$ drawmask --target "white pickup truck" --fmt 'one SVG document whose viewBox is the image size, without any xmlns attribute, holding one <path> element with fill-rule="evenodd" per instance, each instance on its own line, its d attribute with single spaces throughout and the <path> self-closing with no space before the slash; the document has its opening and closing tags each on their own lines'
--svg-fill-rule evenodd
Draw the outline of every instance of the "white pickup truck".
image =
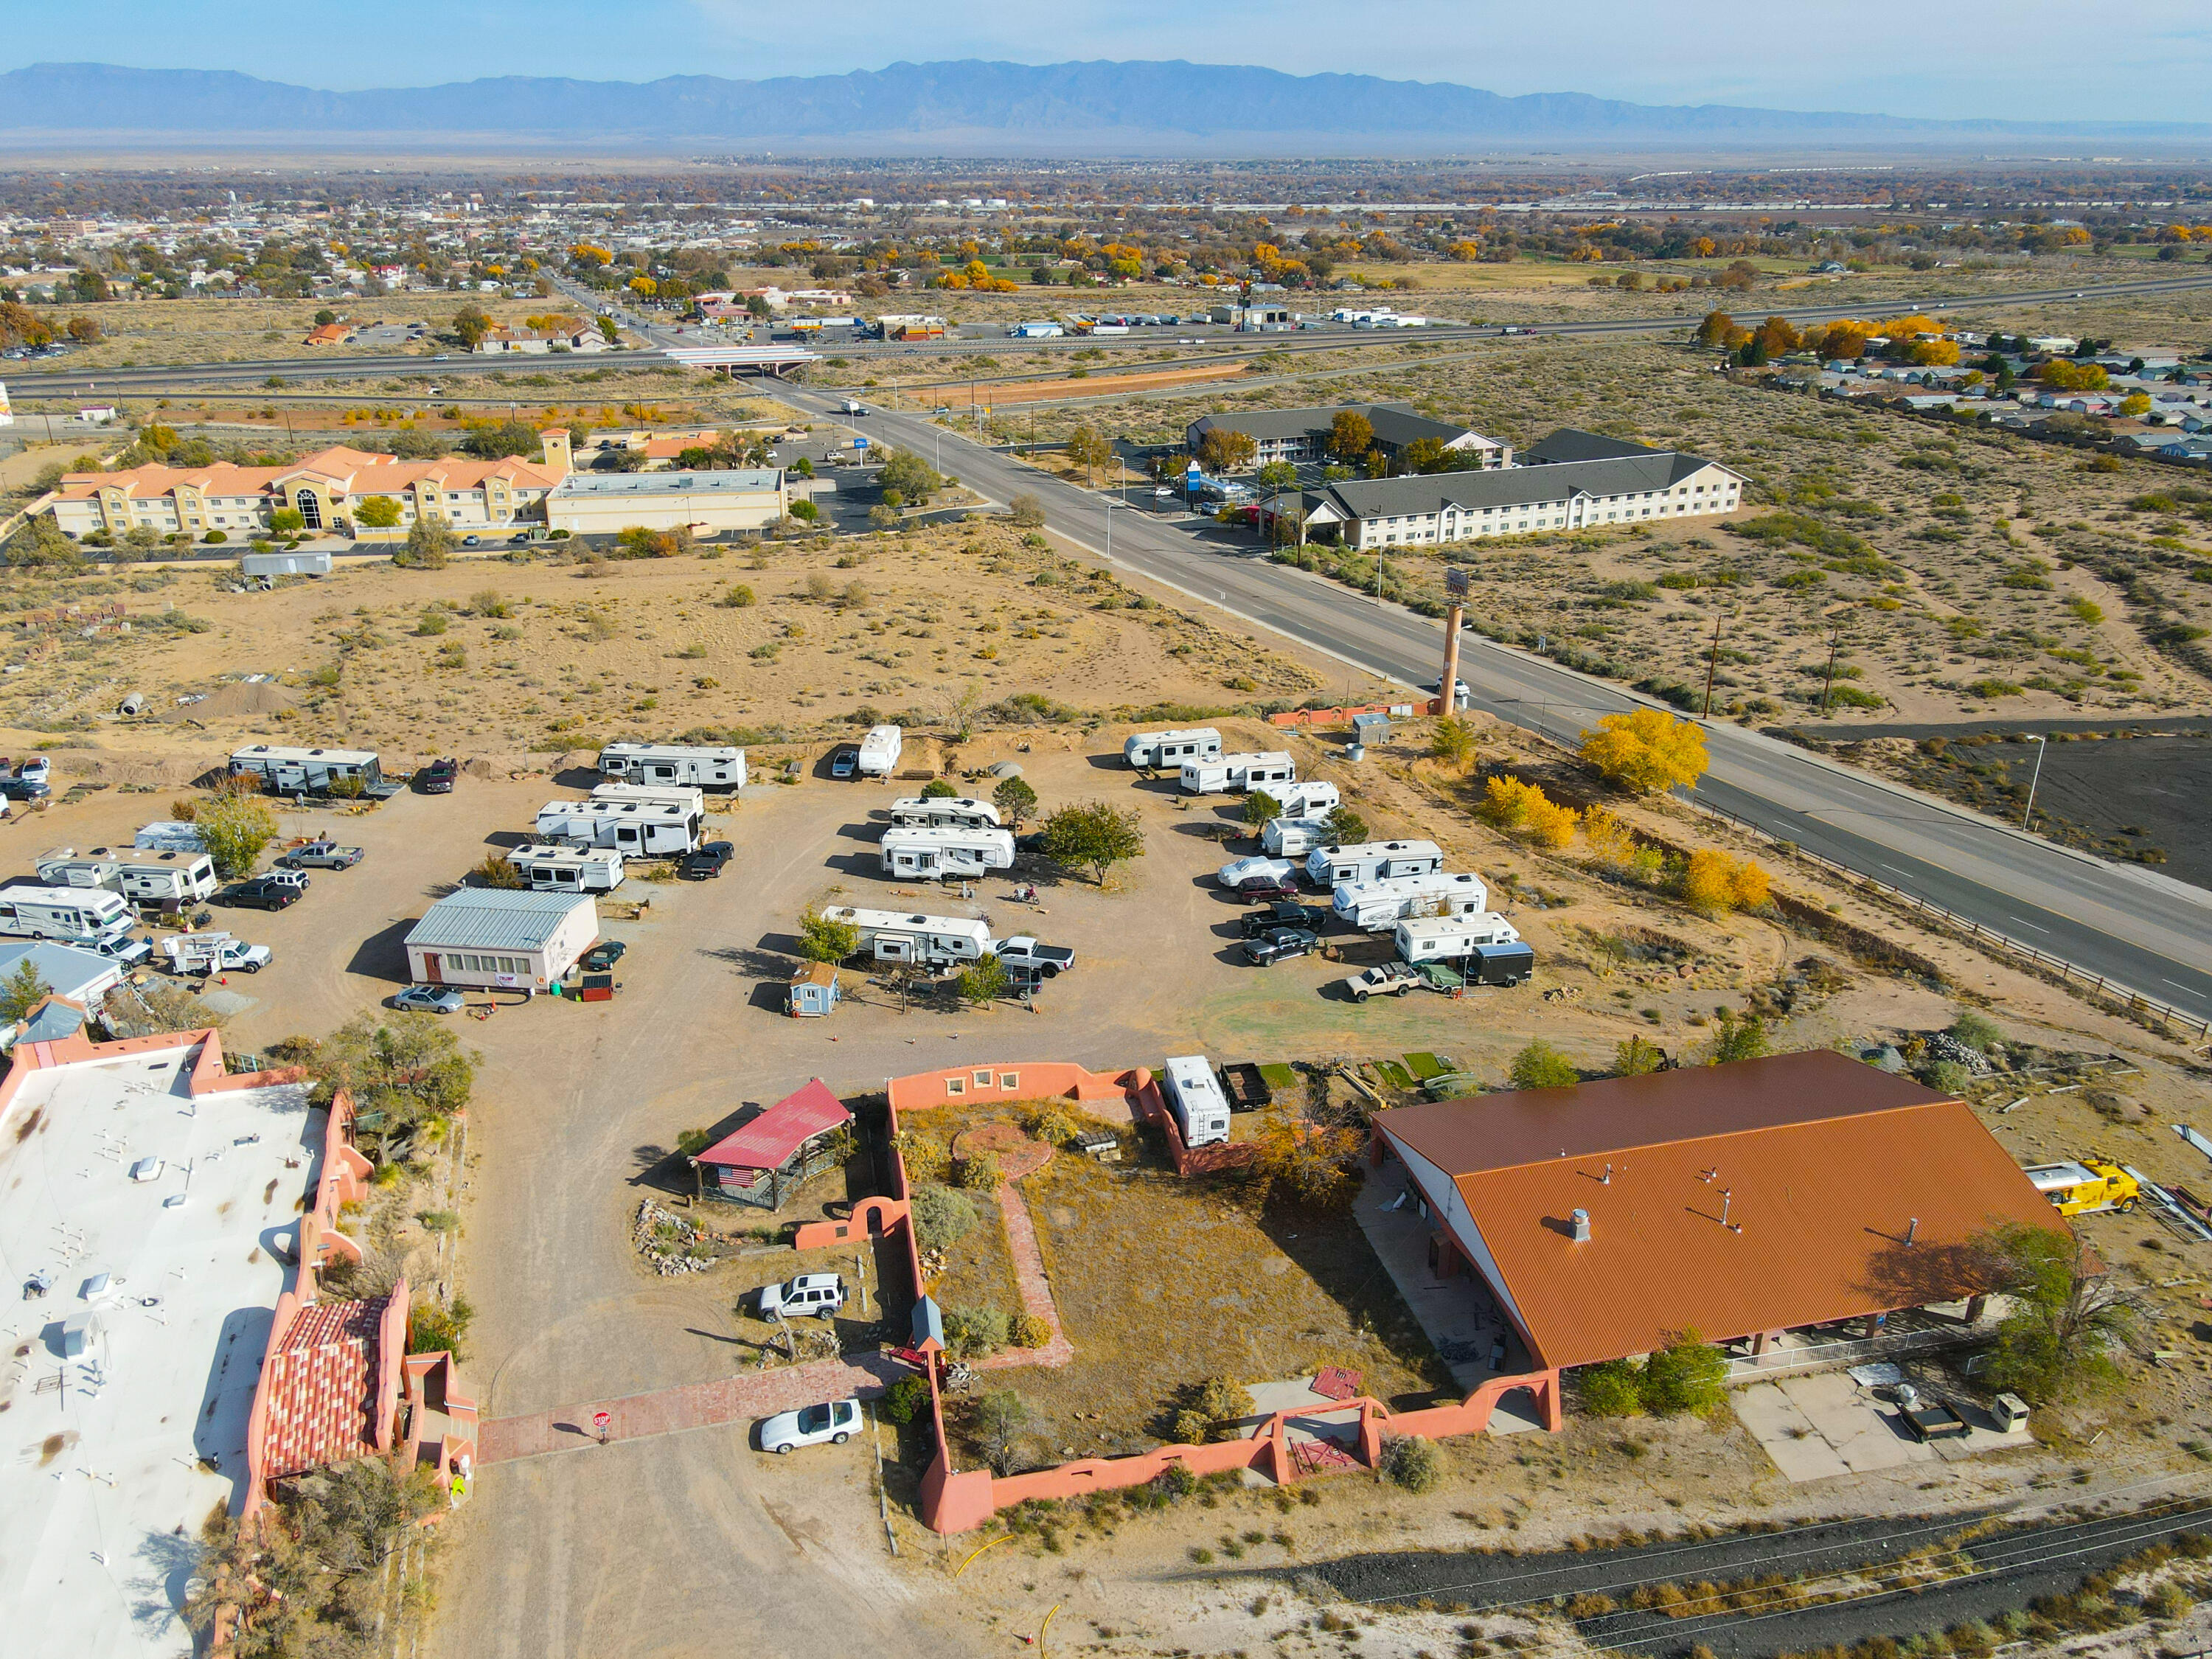
<svg viewBox="0 0 2212 1659">
<path fill-rule="evenodd" d="M 1034 936 L 1020 935 L 1000 941 L 995 952 L 1001 963 L 1010 969 L 1030 969 L 1044 978 L 1051 978 L 1075 966 L 1075 952 L 1069 947 L 1042 945 Z"/>
<path fill-rule="evenodd" d="M 175 974 L 214 974 L 234 971 L 257 973 L 273 960 L 273 954 L 266 945 L 249 945 L 226 932 L 176 935 L 161 940 L 160 949 L 169 971 Z"/>
</svg>

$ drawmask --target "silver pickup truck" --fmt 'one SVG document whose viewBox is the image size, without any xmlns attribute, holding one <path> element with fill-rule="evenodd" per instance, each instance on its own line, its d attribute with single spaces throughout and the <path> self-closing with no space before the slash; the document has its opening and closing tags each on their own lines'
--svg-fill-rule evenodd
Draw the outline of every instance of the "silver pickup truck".
<svg viewBox="0 0 2212 1659">
<path fill-rule="evenodd" d="M 279 867 L 295 870 L 312 868 L 346 869 L 360 863 L 365 856 L 364 849 L 357 847 L 343 847 L 327 840 L 319 840 L 304 844 L 278 857 L 275 861 Z"/>
</svg>

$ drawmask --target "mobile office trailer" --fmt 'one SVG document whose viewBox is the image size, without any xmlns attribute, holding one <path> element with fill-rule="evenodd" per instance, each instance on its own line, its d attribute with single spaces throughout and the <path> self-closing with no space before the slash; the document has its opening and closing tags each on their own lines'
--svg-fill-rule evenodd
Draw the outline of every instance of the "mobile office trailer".
<svg viewBox="0 0 2212 1659">
<path fill-rule="evenodd" d="M 1432 961 L 1454 961 L 1472 956 L 1481 947 L 1519 943 L 1521 936 L 1510 922 L 1496 912 L 1481 912 L 1448 917 L 1410 917 L 1397 922 L 1393 938 L 1399 958 L 1413 965 Z"/>
<path fill-rule="evenodd" d="M 544 840 L 565 842 L 585 848 L 613 848 L 629 856 L 674 856 L 696 850 L 700 836 L 702 816 L 677 802 L 655 800 L 553 801 L 539 810 L 532 833 Z"/>
<path fill-rule="evenodd" d="M 1212 727 L 1137 733 L 1124 742 L 1124 760 L 1131 768 L 1179 768 L 1188 763 L 1217 760 L 1223 753 L 1220 733 Z"/>
<path fill-rule="evenodd" d="M 1371 882 L 1339 884 L 1333 889 L 1332 907 L 1337 917 L 1365 932 L 1391 931 L 1400 921 L 1413 917 L 1454 917 L 1486 911 L 1487 887 L 1477 875 L 1440 872 Z"/>
<path fill-rule="evenodd" d="M 136 917 L 121 895 L 100 888 L 24 886 L 0 890 L 0 935 L 51 939 L 65 944 L 99 946 L 120 940 L 129 933 Z"/>
<path fill-rule="evenodd" d="M 1200 1055 L 1167 1058 L 1162 1075 L 1163 1093 L 1186 1146 L 1192 1149 L 1228 1140 L 1231 1131 L 1231 1105 L 1208 1059 Z"/>
<path fill-rule="evenodd" d="M 998 809 L 991 803 L 973 798 L 935 797 L 910 797 L 894 800 L 890 806 L 890 823 L 895 827 L 946 827 L 996 830 L 1001 822 Z"/>
<path fill-rule="evenodd" d="M 1261 830 L 1261 840 L 1264 850 L 1272 857 L 1301 860 L 1315 851 L 1328 846 L 1333 839 L 1328 818 L 1279 817 L 1269 820 Z"/>
<path fill-rule="evenodd" d="M 1317 781 L 1296 781 L 1281 791 L 1270 791 L 1276 798 L 1283 817 L 1289 818 L 1320 818 L 1334 811 L 1340 803 L 1340 793 L 1335 784 Z"/>
<path fill-rule="evenodd" d="M 1316 848 L 1306 859 L 1307 878 L 1316 887 L 1368 883 L 1441 871 L 1444 854 L 1434 842 L 1423 841 L 1358 843 L 1348 846 Z"/>
<path fill-rule="evenodd" d="M 577 892 L 611 890 L 623 880 L 623 853 L 616 847 L 578 848 L 532 843 L 519 848 L 508 854 L 508 860 L 532 891 Z"/>
<path fill-rule="evenodd" d="M 1212 760 L 1188 762 L 1180 769 L 1179 787 L 1183 793 L 1249 793 L 1263 789 L 1273 794 L 1278 787 L 1296 782 L 1296 763 L 1286 751 L 1226 753 Z"/>
<path fill-rule="evenodd" d="M 744 753 L 742 748 L 619 742 L 604 747 L 598 758 L 598 769 L 606 779 L 647 784 L 678 784 L 706 788 L 737 790 L 748 781 Z"/>
<path fill-rule="evenodd" d="M 228 766 L 233 775 L 258 777 L 270 792 L 278 793 L 329 793 L 333 783 L 357 779 L 364 793 L 385 784 L 376 752 L 255 744 L 233 753 Z"/>
<path fill-rule="evenodd" d="M 883 873 L 892 878 L 938 878 L 948 876 L 979 875 L 990 870 L 1011 868 L 1014 858 L 1012 832 L 994 826 L 894 826 L 885 831 L 880 854 Z"/>
<path fill-rule="evenodd" d="M 912 963 L 937 968 L 974 963 L 994 950 L 988 922 L 979 919 L 943 917 L 847 907 L 831 907 L 821 912 L 826 919 L 854 926 L 860 934 L 860 951 L 880 962 Z"/>
<path fill-rule="evenodd" d="M 902 748 L 902 729 L 896 725 L 879 725 L 870 729 L 863 738 L 858 751 L 857 766 L 860 774 L 866 776 L 888 777 L 898 763 Z"/>
</svg>

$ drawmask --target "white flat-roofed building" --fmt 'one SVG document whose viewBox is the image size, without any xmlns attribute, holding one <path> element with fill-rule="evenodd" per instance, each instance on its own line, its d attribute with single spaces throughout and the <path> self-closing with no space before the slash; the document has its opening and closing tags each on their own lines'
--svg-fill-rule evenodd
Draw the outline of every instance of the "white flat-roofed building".
<svg viewBox="0 0 2212 1659">
<path fill-rule="evenodd" d="M 249 1428 L 278 1307 L 297 1277 L 281 1255 L 322 1238 L 328 1114 L 310 1107 L 307 1085 L 227 1079 L 215 1035 L 201 1031 L 97 1045 L 78 1039 L 24 1045 L 0 1091 L 0 1256 L 9 1270 L 10 1349 L 23 1348 L 0 1385 L 0 1601 L 9 1653 L 92 1659 L 191 1655 L 194 1643 L 179 1614 L 193 1540 L 213 1508 L 240 1512 L 254 1495 Z M 46 1287 L 18 1303 L 19 1281 Z"/>
<path fill-rule="evenodd" d="M 788 513 L 790 497 L 784 473 L 778 468 L 683 472 L 569 473 L 545 498 L 548 527 L 576 534 L 613 535 L 627 529 L 708 531 L 758 530 L 774 523 Z"/>
</svg>

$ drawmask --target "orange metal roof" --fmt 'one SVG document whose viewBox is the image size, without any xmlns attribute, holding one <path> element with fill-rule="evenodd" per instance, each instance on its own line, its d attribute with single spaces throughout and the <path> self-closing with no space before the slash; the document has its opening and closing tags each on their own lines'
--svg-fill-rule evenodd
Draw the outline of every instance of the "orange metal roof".
<svg viewBox="0 0 2212 1659">
<path fill-rule="evenodd" d="M 1486 1255 L 1543 1364 L 1573 1366 L 1652 1351 L 1688 1328 L 1713 1341 L 1954 1299 L 1980 1289 L 1968 1240 L 2001 1220 L 2064 1225 L 1967 1106 L 1826 1050 L 1724 1066 L 1416 1106 L 1376 1114 L 1374 1125 L 1401 1148 L 1435 1164 L 1455 1187 L 1468 1218 L 1447 1217 L 1479 1261 Z M 1589 1212 L 1591 1238 L 1575 1243 L 1570 1218 L 1577 1207 Z"/>
</svg>

